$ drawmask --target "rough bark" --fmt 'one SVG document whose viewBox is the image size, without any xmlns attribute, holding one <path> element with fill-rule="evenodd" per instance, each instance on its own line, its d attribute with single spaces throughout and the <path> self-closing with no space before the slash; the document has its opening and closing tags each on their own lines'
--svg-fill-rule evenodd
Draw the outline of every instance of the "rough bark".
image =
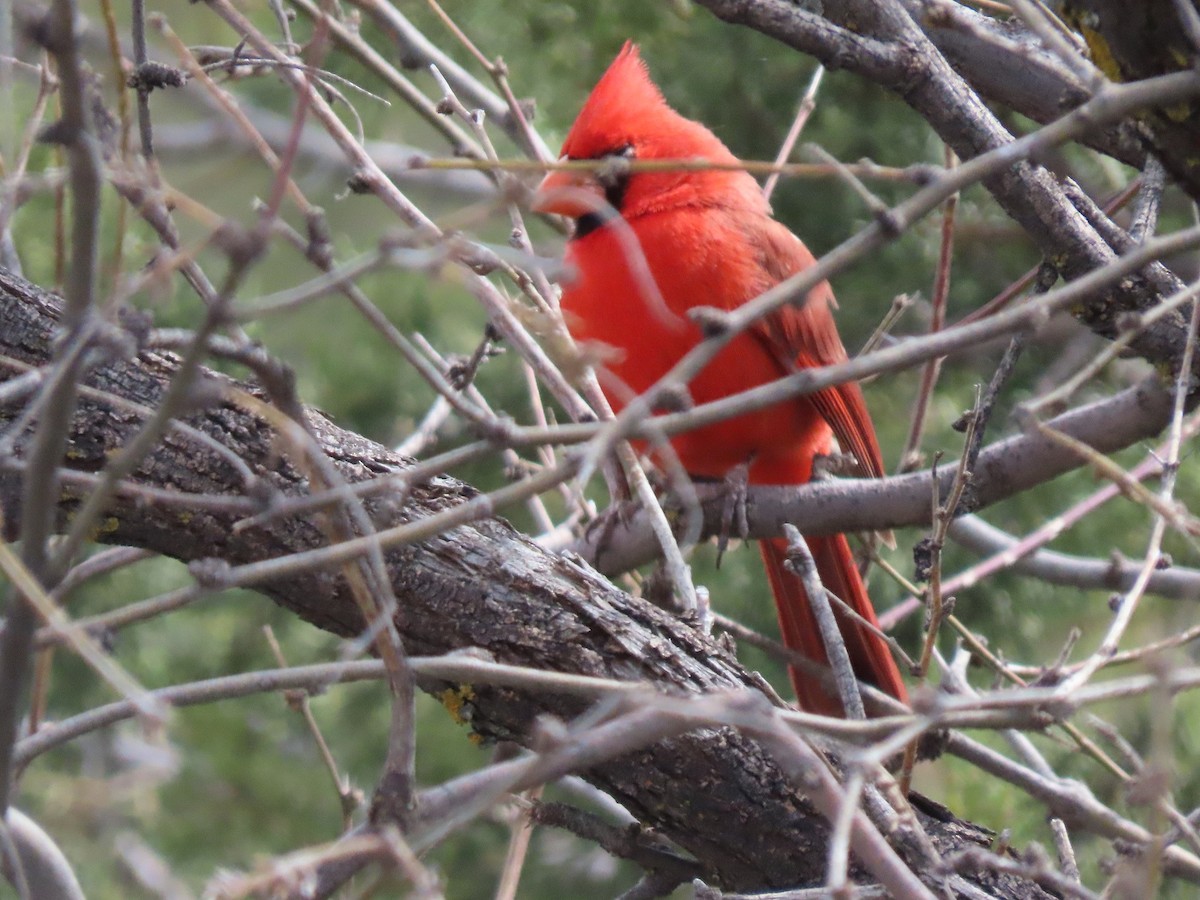
<svg viewBox="0 0 1200 900">
<path fill-rule="evenodd" d="M 1094 62 L 1111 80 L 1127 82 L 1185 70 L 1198 64 L 1200 53 L 1176 0 L 1143 0 L 1134 4 L 1123 0 L 1073 0 L 1063 5 L 1063 14 L 1086 40 Z M 1142 138 L 1174 179 L 1194 200 L 1200 200 L 1200 102 L 1192 101 L 1146 111 L 1140 121 Z M 1196 11 L 1193 22 L 1200 22 L 1200 6 L 1189 0 Z"/>
<path fill-rule="evenodd" d="M 469 647 L 482 649 L 502 662 L 645 683 L 663 691 L 682 693 L 760 688 L 762 682 L 710 639 L 655 607 L 624 593 L 572 558 L 548 554 L 499 518 L 486 518 L 386 554 L 399 609 L 395 620 L 411 653 L 434 654 Z M 810 883 L 823 878 L 827 827 L 760 745 L 732 729 L 700 729 L 595 766 L 585 776 L 620 800 L 633 814 L 697 856 L 722 886 L 739 890 Z M 237 565 L 323 545 L 323 532 L 309 519 L 294 518 L 234 531 L 235 515 L 152 503 L 125 493 L 113 502 L 99 539 L 144 548 L 188 562 L 214 559 Z M 263 499 L 304 494 L 305 480 L 283 455 L 269 425 L 232 405 L 211 402 L 186 420 L 237 454 L 261 482 L 255 493 Z M 244 480 L 227 461 L 177 434 L 164 440 L 134 476 L 144 486 L 245 497 Z M 0 354 L 39 366 L 48 360 L 59 307 L 55 299 L 0 269 Z M 474 730 L 485 737 L 529 743 L 538 716 L 572 717 L 585 708 L 579 698 L 476 686 L 465 711 Z M 259 585 L 277 603 L 321 628 L 342 635 L 356 634 L 363 623 L 346 583 L 335 572 L 309 572 Z M 95 472 L 139 423 L 137 415 L 86 399 L 76 415 L 65 468 Z M 132 358 L 111 359 L 91 370 L 88 385 L 153 408 L 177 366 L 169 354 L 142 353 Z M 404 469 L 407 461 L 311 412 L 310 425 L 345 480 L 355 482 Z M 371 500 L 369 510 L 380 527 L 420 519 L 474 497 L 474 489 L 444 475 L 413 486 L 404 497 Z M 922 822 L 942 852 L 990 843 L 988 831 L 945 814 L 922 814 Z M 1047 897 L 1035 883 L 979 872 L 968 879 L 992 897 Z M 19 480 L 11 464 L 21 453 L 18 439 L 15 455 L 0 472 L 0 501 L 7 522 L 13 521 Z M 0 430 L 9 427 L 19 410 L 0 407 Z M 64 518 L 79 497 L 67 490 L 62 502 Z"/>
<path fill-rule="evenodd" d="M 904 0 L 904 5 L 946 59 L 984 99 L 1020 113 L 1044 125 L 1060 117 L 1088 97 L 1086 87 L 1058 56 L 1048 50 L 1016 18 L 1003 21 L 962 5 L 925 6 L 923 0 Z M 1121 122 L 1089 134 L 1080 142 L 1139 169 L 1145 164 L 1145 147 L 1136 123 Z"/>
<path fill-rule="evenodd" d="M 918 24 L 922 8 L 901 0 L 850 0 L 822 5 L 823 14 L 810 12 L 784 0 L 698 0 L 699 4 L 726 22 L 746 26 L 820 60 L 825 66 L 853 71 L 892 91 L 909 105 L 963 161 L 1011 143 L 1013 138 L 976 93 L 964 73 L 957 71 Z M 1023 159 L 982 181 L 997 203 L 1030 237 L 1044 256 L 1068 282 L 1108 264 L 1129 245 L 1129 236 L 1110 222 L 1070 181 L 1064 183 L 1037 162 Z M 1143 313 L 1183 286 L 1178 276 L 1156 263 L 1078 307 L 1074 314 L 1095 333 L 1110 339 L 1117 336 L 1128 313 Z M 1180 367 L 1190 309 L 1171 313 L 1137 335 L 1131 344 L 1132 352 L 1172 372 Z M 1193 360 L 1193 371 L 1199 374 L 1200 361 Z"/>
</svg>

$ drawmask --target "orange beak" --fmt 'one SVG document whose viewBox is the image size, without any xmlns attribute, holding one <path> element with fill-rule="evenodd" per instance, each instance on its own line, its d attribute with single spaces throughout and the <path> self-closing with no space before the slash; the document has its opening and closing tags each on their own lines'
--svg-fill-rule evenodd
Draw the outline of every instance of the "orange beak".
<svg viewBox="0 0 1200 900">
<path fill-rule="evenodd" d="M 538 213 L 561 215 L 575 220 L 586 215 L 599 213 L 608 208 L 604 190 L 592 172 L 562 169 L 549 172 L 535 191 L 530 206 L 531 210 Z"/>
</svg>

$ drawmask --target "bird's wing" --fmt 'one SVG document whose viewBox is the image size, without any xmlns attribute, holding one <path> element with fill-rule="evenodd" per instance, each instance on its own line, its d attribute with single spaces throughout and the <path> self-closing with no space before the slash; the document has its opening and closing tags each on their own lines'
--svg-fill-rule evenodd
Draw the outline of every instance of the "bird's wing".
<svg viewBox="0 0 1200 900">
<path fill-rule="evenodd" d="M 758 323 L 753 332 L 787 370 L 821 367 L 845 361 L 848 357 L 837 330 L 832 311 L 837 305 L 828 282 L 822 282 L 811 290 L 803 304 L 785 306 Z M 883 476 L 883 463 L 875 432 L 862 392 L 857 383 L 848 382 L 808 395 L 811 401 L 832 429 L 843 452 L 850 452 L 857 460 L 862 474 L 874 477 Z M 764 289 L 788 278 L 814 264 L 814 257 L 801 241 L 779 222 L 763 217 L 755 224 L 754 245 L 759 248 L 760 262 L 767 276 Z"/>
</svg>

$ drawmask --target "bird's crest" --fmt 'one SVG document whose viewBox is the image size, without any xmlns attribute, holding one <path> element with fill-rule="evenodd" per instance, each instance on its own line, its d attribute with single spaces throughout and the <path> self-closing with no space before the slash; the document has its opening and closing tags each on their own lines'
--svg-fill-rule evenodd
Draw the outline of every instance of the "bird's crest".
<svg viewBox="0 0 1200 900">
<path fill-rule="evenodd" d="M 635 44 L 627 42 L 593 89 L 566 138 L 561 152 L 571 159 L 596 159 L 632 148 L 637 159 L 703 157 L 723 162 L 733 161 L 733 155 L 714 134 L 701 124 L 685 118 L 670 107 L 652 80 Z"/>
</svg>

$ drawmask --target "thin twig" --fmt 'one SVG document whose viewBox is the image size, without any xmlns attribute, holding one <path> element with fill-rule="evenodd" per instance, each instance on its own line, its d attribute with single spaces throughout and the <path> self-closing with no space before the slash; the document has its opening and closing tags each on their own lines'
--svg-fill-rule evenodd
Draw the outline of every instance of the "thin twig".
<svg viewBox="0 0 1200 900">
<path fill-rule="evenodd" d="M 790 128 L 782 143 L 774 161 L 775 166 L 781 166 L 787 161 L 808 119 L 815 108 L 816 98 L 825 70 L 823 65 L 818 64 L 815 69 L 805 90 Z M 763 186 L 764 197 L 769 201 L 781 176 L 781 172 L 777 170 L 769 174 Z"/>
<path fill-rule="evenodd" d="M 53 529 L 59 491 L 58 462 L 62 459 L 77 399 L 77 376 L 84 367 L 81 350 L 91 333 L 90 313 L 94 300 L 100 205 L 101 172 L 85 96 L 85 78 L 75 25 L 77 10 L 73 0 L 55 0 L 46 19 L 48 49 L 57 60 L 62 108 L 61 135 L 69 156 L 72 203 L 71 266 L 65 285 L 65 336 L 55 358 L 68 362 L 49 385 L 29 455 L 30 465 L 22 485 L 20 533 L 22 549 L 20 570 L 29 573 L 21 595 L 10 591 L 6 626 L 0 640 L 0 820 L 7 811 L 12 791 L 12 758 L 27 681 L 37 617 L 34 606 L 46 585 L 53 586 L 61 574 L 53 570 L 47 542 Z M 12 577 L 18 562 L 14 556 L 6 568 Z"/>
<path fill-rule="evenodd" d="M 939 252 L 932 293 L 932 314 L 929 327 L 929 333 L 936 333 L 944 327 L 950 284 L 950 278 L 953 256 L 956 215 L 959 194 L 954 193 L 945 202 L 941 226 Z M 927 362 L 923 369 L 911 417 L 909 429 L 900 457 L 897 471 L 901 473 L 917 468 L 920 463 L 920 446 L 934 390 L 941 369 L 942 359 L 936 358 Z M 953 169 L 958 159 L 948 146 L 944 149 L 946 169 Z"/>
<path fill-rule="evenodd" d="M 1133 586 L 1120 597 L 1115 616 L 1099 646 L 1083 665 L 1060 686 L 1060 693 L 1066 695 L 1087 682 L 1119 649 L 1119 644 L 1131 621 L 1150 575 L 1158 565 L 1162 542 L 1169 520 L 1169 516 L 1160 511 L 1154 520 L 1143 566 Z M 1193 301 L 1187 340 L 1175 386 L 1175 402 L 1158 498 L 1165 507 L 1172 506 L 1181 452 L 1185 410 L 1192 392 L 1191 364 L 1200 327 L 1200 302 Z"/>
<path fill-rule="evenodd" d="M 830 667 L 834 675 L 838 696 L 847 719 L 864 719 L 866 715 L 862 698 L 845 643 L 824 587 L 821 582 L 810 550 L 801 533 L 792 525 L 784 525 L 784 535 L 787 540 L 788 559 L 796 576 L 801 580 L 811 608 L 818 625 Z"/>
</svg>

